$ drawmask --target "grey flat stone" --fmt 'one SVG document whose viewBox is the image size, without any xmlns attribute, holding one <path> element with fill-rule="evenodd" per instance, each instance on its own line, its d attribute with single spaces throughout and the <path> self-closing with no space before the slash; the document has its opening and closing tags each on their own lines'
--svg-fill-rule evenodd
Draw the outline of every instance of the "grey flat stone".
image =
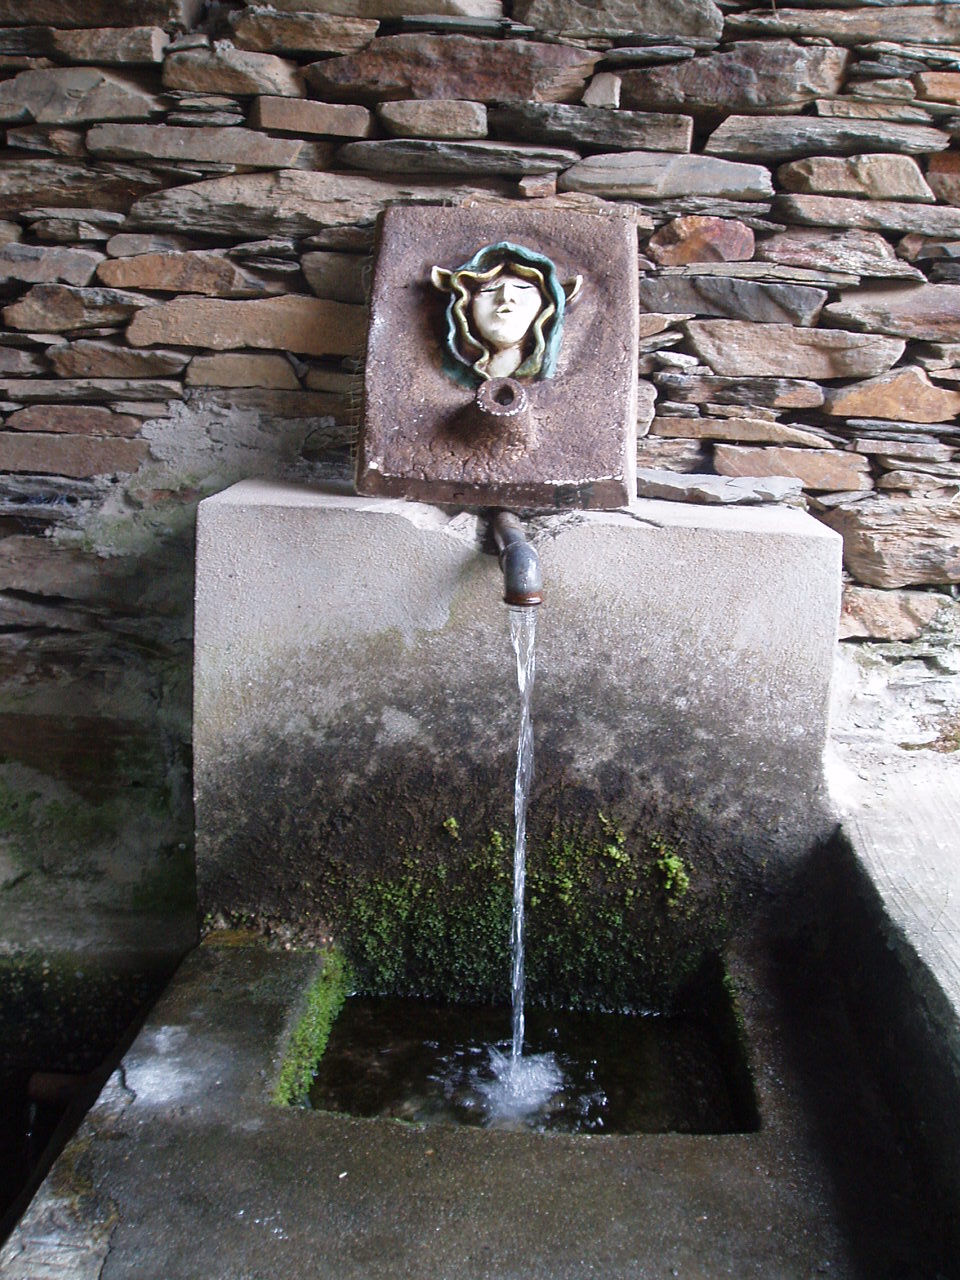
<svg viewBox="0 0 960 1280">
<path fill-rule="evenodd" d="M 641 309 L 659 312 L 725 317 L 733 319 L 806 325 L 815 324 L 828 295 L 825 290 L 790 284 L 767 284 L 743 279 L 703 276 L 661 276 L 641 277 L 639 284 L 639 296 Z"/>
<path fill-rule="evenodd" d="M 960 237 L 960 210 L 939 206 L 928 206 L 903 202 L 872 200 L 857 200 L 815 195 L 781 195 L 776 198 L 774 210 L 785 221 L 817 226 L 910 232 L 933 236 Z"/>
<path fill-rule="evenodd" d="M 210 234 L 234 236 L 309 236 L 325 229 L 345 228 L 350 238 L 355 238 L 355 223 L 372 224 L 380 211 L 393 202 L 436 204 L 459 199 L 477 190 L 475 185 L 405 182 L 357 174 L 283 170 L 270 173 L 211 179 L 157 193 L 153 198 L 136 201 L 130 212 L 129 227 L 181 231 L 184 227 L 201 226 Z"/>
<path fill-rule="evenodd" d="M 412 139 L 391 139 L 385 140 L 352 142 L 340 147 L 337 158 L 348 166 L 377 172 L 423 174 L 439 173 L 514 176 L 548 173 L 568 168 L 580 159 L 579 152 L 548 148 L 535 145 L 511 145 L 487 141 L 464 141 Z"/>
<path fill-rule="evenodd" d="M 529 23 L 542 31 L 577 36 L 616 36 L 642 32 L 649 37 L 688 37 L 710 45 L 719 40 L 723 27 L 723 15 L 713 0 L 602 0 L 595 4 L 586 4 L 579 0 L 514 0 L 514 17 L 519 21 Z"/>
<path fill-rule="evenodd" d="M 795 505 L 802 502 L 802 482 L 794 477 L 731 477 L 703 474 L 680 473 L 639 467 L 637 474 L 639 496 L 683 502 L 700 503 L 708 505 L 758 505 L 776 503 Z"/>
<path fill-rule="evenodd" d="M 792 8 L 770 13 L 758 11 L 730 15 L 726 24 L 730 33 L 763 35 L 824 37 L 836 43 L 858 45 L 880 38 L 890 41 L 922 40 L 934 44 L 955 45 L 960 42 L 960 15 L 952 4 L 921 5 L 884 4 L 873 7 L 824 9 Z"/>
<path fill-rule="evenodd" d="M 730 115 L 710 136 L 705 147 L 706 154 L 739 159 L 786 159 L 817 154 L 877 151 L 911 154 L 921 154 L 944 149 L 949 145 L 949 136 L 939 130 L 919 125 L 806 116 L 761 117 Z"/>
<path fill-rule="evenodd" d="M 636 199 L 646 197 L 669 198 L 697 196 L 713 196 L 755 201 L 773 193 L 770 171 L 761 166 L 743 164 L 696 155 L 679 155 L 660 152 L 630 151 L 590 156 L 574 165 L 560 176 L 557 188 L 562 191 L 582 191 L 610 198 Z"/>
<path fill-rule="evenodd" d="M 673 400 L 689 403 L 713 403 L 748 406 L 767 406 L 775 408 L 816 408 L 823 404 L 824 392 L 817 382 L 782 378 L 744 378 L 709 375 L 690 375 L 668 372 L 662 372 L 655 375 L 654 381 L 663 394 Z"/>
<path fill-rule="evenodd" d="M 492 109 L 489 114 L 490 131 L 496 136 L 525 138 L 535 142 L 568 145 L 576 148 L 595 147 L 610 150 L 636 150 L 689 152 L 691 144 L 693 123 L 692 117 L 669 113 L 651 113 L 562 104 L 525 103 Z"/>
</svg>

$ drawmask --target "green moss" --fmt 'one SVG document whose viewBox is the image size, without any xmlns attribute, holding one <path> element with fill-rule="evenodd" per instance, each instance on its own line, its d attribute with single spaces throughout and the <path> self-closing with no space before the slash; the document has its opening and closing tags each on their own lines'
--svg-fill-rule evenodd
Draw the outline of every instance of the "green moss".
<svg viewBox="0 0 960 1280">
<path fill-rule="evenodd" d="M 705 953 L 719 945 L 724 931 L 723 892 L 706 872 L 697 875 L 661 832 L 646 833 L 599 812 L 591 820 L 559 825 L 529 842 L 527 866 L 526 926 L 527 990 L 531 1003 L 581 1009 L 663 1007 L 700 966 Z M 330 922 L 356 973 L 358 990 L 375 995 L 403 995 L 462 1002 L 503 1003 L 509 999 L 509 946 L 512 905 L 512 843 L 495 829 L 482 844 L 471 846 L 458 827 L 455 841 L 445 820 L 436 852 L 417 849 L 372 875 L 356 871 L 340 884 L 338 899 L 330 904 Z"/>
<path fill-rule="evenodd" d="M 453 816 L 448 816 L 442 824 L 444 829 L 451 838 L 460 841 L 460 831 L 457 819 Z"/>
<path fill-rule="evenodd" d="M 661 838 L 656 837 L 651 840 L 651 845 L 656 851 L 655 865 L 662 878 L 662 887 L 667 903 L 671 906 L 677 906 L 686 895 L 690 887 L 690 879 L 683 861 L 678 852 Z"/>
<path fill-rule="evenodd" d="M 288 1041 L 271 1100 L 278 1105 L 294 1105 L 306 1095 L 315 1069 L 326 1047 L 331 1028 L 352 985 L 350 968 L 339 951 L 333 950 L 327 954 L 322 971 L 306 993 L 304 1011 Z"/>
</svg>

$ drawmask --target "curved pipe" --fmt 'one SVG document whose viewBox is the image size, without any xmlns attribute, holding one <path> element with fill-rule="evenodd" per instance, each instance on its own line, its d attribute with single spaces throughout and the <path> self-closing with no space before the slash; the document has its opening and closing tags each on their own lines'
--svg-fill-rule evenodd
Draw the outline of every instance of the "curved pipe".
<svg viewBox="0 0 960 1280">
<path fill-rule="evenodd" d="M 539 558 L 536 550 L 528 540 L 522 524 L 518 517 L 510 512 L 501 510 L 493 514 L 491 524 L 493 535 L 498 549 L 500 566 L 504 576 L 504 600 L 508 605 L 526 607 L 539 605 L 542 601 L 542 579 Z"/>
</svg>

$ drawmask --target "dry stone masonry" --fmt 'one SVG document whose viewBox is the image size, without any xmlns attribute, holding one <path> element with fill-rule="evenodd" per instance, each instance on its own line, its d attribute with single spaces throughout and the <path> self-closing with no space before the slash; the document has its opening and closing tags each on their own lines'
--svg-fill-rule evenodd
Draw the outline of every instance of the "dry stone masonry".
<svg viewBox="0 0 960 1280">
<path fill-rule="evenodd" d="M 166 925 L 152 943 L 143 915 L 168 910 L 188 839 L 189 650 L 193 512 L 200 498 L 246 476 L 313 477 L 345 465 L 356 428 L 374 221 L 393 203 L 574 210 L 628 221 L 640 245 L 640 494 L 690 503 L 801 503 L 843 536 L 848 577 L 845 635 L 890 640 L 911 639 L 952 609 L 960 556 L 960 3 L 779 7 L 732 0 L 356 0 L 0 0 L 0 306 L 0 599 L 3 608 L 0 785 L 26 800 L 0 853 L 0 891 L 15 895 L 26 883 L 58 904 L 67 877 L 87 918 L 132 911 L 138 946 L 171 946 Z M 79 807 L 83 838 L 55 823 L 49 798 Z M 77 742 L 94 740 L 100 756 L 78 780 Z M 101 809 L 112 788 L 126 788 L 120 810 Z"/>
</svg>

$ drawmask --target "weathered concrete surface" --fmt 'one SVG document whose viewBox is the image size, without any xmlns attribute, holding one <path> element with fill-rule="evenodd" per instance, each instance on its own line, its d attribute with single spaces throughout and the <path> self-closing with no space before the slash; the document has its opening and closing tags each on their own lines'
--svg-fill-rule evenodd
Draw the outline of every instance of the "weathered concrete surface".
<svg viewBox="0 0 960 1280">
<path fill-rule="evenodd" d="M 960 1067 L 960 865 L 957 855 L 960 803 L 957 787 L 960 745 L 960 652 L 955 615 L 928 631 L 926 640 L 914 645 L 841 646 L 838 652 L 827 773 L 831 795 L 850 846 L 854 887 L 873 917 L 847 936 L 849 982 L 876 1028 L 875 1051 L 890 1095 L 899 1099 L 933 1180 L 941 1186 L 956 1256 L 960 1241 L 956 1206 L 960 1199 L 960 1156 L 954 1123 Z"/>
<path fill-rule="evenodd" d="M 4 1280 L 68 1276 L 73 1280 L 233 1280 L 240 1276 L 336 1276 L 341 1280 L 391 1280 L 400 1274 L 426 1280 L 486 1280 L 490 1276 L 551 1280 L 678 1276 L 805 1280 L 823 1273 L 844 1280 L 882 1274 L 890 1257 L 915 1265 L 914 1275 L 934 1275 L 937 1259 L 916 1210 L 908 1171 L 864 1085 L 862 1068 L 837 1039 L 838 1011 L 824 989 L 788 1004 L 763 971 L 734 961 L 763 1124 L 758 1132 L 710 1137 L 664 1135 L 567 1137 L 366 1120 L 271 1106 L 268 1100 L 281 1048 L 317 967 L 316 955 L 208 945 L 190 956 L 0 1255 Z"/>
<path fill-rule="evenodd" d="M 431 838 L 449 814 L 456 814 L 466 842 L 504 825 L 510 804 L 515 691 L 496 559 L 480 552 L 481 527 L 475 516 L 416 505 L 248 481 L 200 505 L 195 708 L 195 774 L 202 909 L 252 912 L 308 928 L 323 905 L 330 866 L 381 866 Z M 569 809 L 671 823 L 720 866 L 739 893 L 758 876 L 779 880 L 826 827 L 819 800 L 829 678 L 839 605 L 839 539 L 804 514 L 785 510 L 703 510 L 648 500 L 622 512 L 566 514 L 533 523 L 547 591 L 538 621 L 537 778 L 530 822 L 546 827 Z"/>
</svg>

